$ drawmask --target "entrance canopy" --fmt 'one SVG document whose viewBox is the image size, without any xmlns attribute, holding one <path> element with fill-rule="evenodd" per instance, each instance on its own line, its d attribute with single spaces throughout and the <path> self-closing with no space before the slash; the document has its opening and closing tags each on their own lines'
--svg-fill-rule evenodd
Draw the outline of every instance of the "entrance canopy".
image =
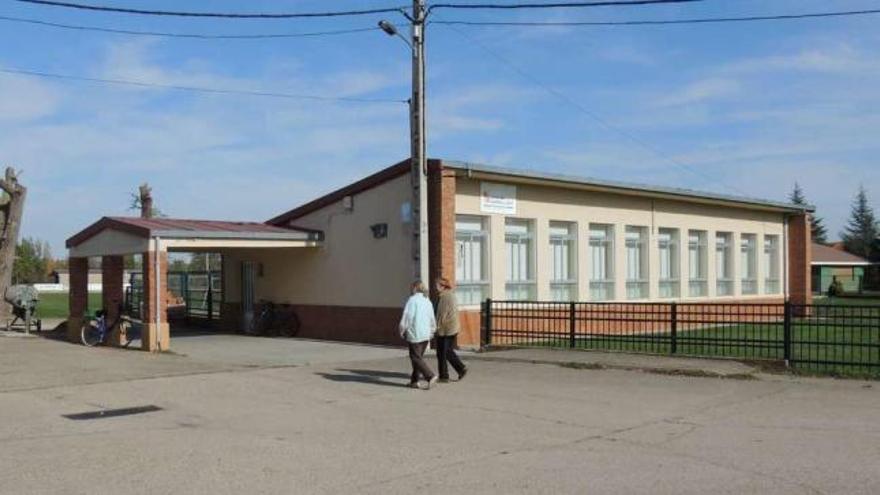
<svg viewBox="0 0 880 495">
<path fill-rule="evenodd" d="M 256 222 L 242 222 L 154 218 L 148 219 L 136 217 L 104 217 L 68 239 L 66 243 L 70 257 L 83 257 L 139 254 L 152 251 L 189 252 L 209 251 L 220 252 L 230 249 L 289 248 L 321 246 L 323 242 L 323 233 L 319 231 L 279 227 Z"/>
</svg>

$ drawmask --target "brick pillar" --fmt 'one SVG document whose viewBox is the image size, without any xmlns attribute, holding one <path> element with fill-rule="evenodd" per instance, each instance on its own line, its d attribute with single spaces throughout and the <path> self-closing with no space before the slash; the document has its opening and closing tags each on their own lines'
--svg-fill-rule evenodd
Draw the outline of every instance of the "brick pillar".
<svg viewBox="0 0 880 495">
<path fill-rule="evenodd" d="M 68 263 L 70 283 L 69 294 L 69 314 L 67 322 L 67 339 L 71 342 L 81 342 L 81 329 L 86 320 L 86 312 L 88 308 L 88 258 L 70 257 Z"/>
<path fill-rule="evenodd" d="M 142 254 L 143 260 L 143 296 L 144 306 L 142 344 L 143 349 L 151 352 L 164 351 L 170 349 L 170 334 L 167 316 L 167 289 L 168 285 L 167 268 L 167 252 L 163 251 L 159 252 L 159 267 L 156 266 L 156 251 L 150 251 Z M 158 298 L 156 292 L 156 270 L 159 274 L 160 294 Z M 158 304 L 159 322 L 156 314 L 157 303 Z"/>
<path fill-rule="evenodd" d="M 440 160 L 430 160 L 428 175 L 428 226 L 431 242 L 429 248 L 429 258 L 430 288 L 433 299 L 437 297 L 434 281 L 441 276 L 454 282 L 455 278 L 455 204 L 456 184 L 455 171 L 450 169 L 444 169 Z"/>
<path fill-rule="evenodd" d="M 788 284 L 790 301 L 795 304 L 812 304 L 811 277 L 811 241 L 810 218 L 808 213 L 803 214 L 795 215 L 788 217 L 788 256 L 789 260 L 788 273 Z"/>
<path fill-rule="evenodd" d="M 108 324 L 112 324 L 116 322 L 120 315 L 120 309 L 123 303 L 124 295 L 123 282 L 124 284 L 124 261 L 122 256 L 102 256 L 102 307 L 106 310 Z M 121 328 L 116 325 L 108 341 L 112 345 L 121 345 L 122 341 Z"/>
</svg>

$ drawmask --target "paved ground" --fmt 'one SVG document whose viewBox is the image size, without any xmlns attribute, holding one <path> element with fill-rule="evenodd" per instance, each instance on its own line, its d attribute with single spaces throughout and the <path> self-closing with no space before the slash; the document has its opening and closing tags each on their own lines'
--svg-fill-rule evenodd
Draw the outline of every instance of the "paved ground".
<svg viewBox="0 0 880 495">
<path fill-rule="evenodd" d="M 186 355 L 151 356 L 143 353 L 81 347 L 37 338 L 0 338 L 0 493 L 113 493 L 653 493 L 737 493 L 880 493 L 880 383 L 761 375 L 751 380 L 672 376 L 621 370 L 576 369 L 557 365 L 471 359 L 469 378 L 424 392 L 405 388 L 407 364 L 401 350 L 297 341 L 248 339 L 246 357 L 223 347 L 245 341 L 231 336 L 228 342 L 206 339 L 203 355 L 195 344 Z M 79 421 L 62 418 L 62 414 L 155 403 L 162 411 L 130 416 Z M 261 351 L 269 357 L 258 363 Z"/>
</svg>

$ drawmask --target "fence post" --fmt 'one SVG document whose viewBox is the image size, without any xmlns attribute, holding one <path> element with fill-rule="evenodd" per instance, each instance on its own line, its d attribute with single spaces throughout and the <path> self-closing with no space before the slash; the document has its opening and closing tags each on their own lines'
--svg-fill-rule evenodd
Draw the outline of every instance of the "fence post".
<svg viewBox="0 0 880 495">
<path fill-rule="evenodd" d="M 210 323 L 213 319 L 213 293 L 211 289 L 212 285 L 212 276 L 209 272 L 208 277 L 208 285 L 207 298 L 206 296 L 207 302 L 207 318 Z"/>
<path fill-rule="evenodd" d="M 786 366 L 790 366 L 791 354 L 791 329 L 792 309 L 791 302 L 787 299 L 784 303 L 783 340 L 783 345 L 784 359 Z"/>
<path fill-rule="evenodd" d="M 570 348 L 574 349 L 576 346 L 576 302 L 570 302 L 569 315 L 569 331 L 570 335 L 569 342 Z"/>
<path fill-rule="evenodd" d="M 483 302 L 482 321 L 483 325 L 482 332 L 482 346 L 486 347 L 490 345 L 492 340 L 491 334 L 492 324 L 492 300 L 488 298 Z"/>
<path fill-rule="evenodd" d="M 670 354 L 677 354 L 677 304 L 678 303 L 672 302 L 670 307 L 671 329 L 671 337 Z"/>
</svg>

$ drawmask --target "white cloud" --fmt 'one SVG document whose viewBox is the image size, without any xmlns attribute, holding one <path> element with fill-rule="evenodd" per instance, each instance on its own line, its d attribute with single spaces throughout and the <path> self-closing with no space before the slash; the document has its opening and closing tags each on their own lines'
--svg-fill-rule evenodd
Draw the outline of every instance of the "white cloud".
<svg viewBox="0 0 880 495">
<path fill-rule="evenodd" d="M 724 78 L 711 77 L 692 82 L 681 88 L 659 98 L 656 103 L 659 106 L 676 106 L 689 105 L 727 98 L 737 95 L 741 89 L 741 84 L 736 80 Z"/>
<path fill-rule="evenodd" d="M 29 122 L 51 114 L 56 110 L 59 102 L 59 95 L 49 86 L 28 76 L 3 73 L 0 76 L 0 122 L 6 121 L 11 122 Z"/>
</svg>

